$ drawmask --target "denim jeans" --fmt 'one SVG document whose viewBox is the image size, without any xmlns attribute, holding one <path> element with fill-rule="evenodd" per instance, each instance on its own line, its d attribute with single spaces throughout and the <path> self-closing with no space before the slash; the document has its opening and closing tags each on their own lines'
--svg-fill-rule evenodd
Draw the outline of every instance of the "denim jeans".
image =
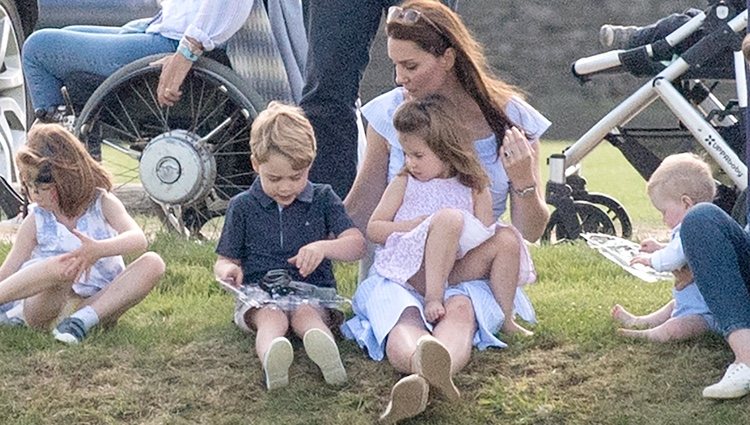
<svg viewBox="0 0 750 425">
<path fill-rule="evenodd" d="M 741 228 L 738 223 L 716 205 L 705 203 L 701 203 L 692 208 L 683 220 L 680 233 L 684 251 L 698 287 L 712 313 L 714 314 L 725 337 L 737 329 L 750 329 L 750 235 Z"/>
<path fill-rule="evenodd" d="M 311 181 L 329 183 L 340 197 L 344 198 L 356 177 L 357 155 L 357 129 L 355 104 L 359 95 L 359 85 L 369 60 L 369 51 L 384 12 L 388 7 L 398 4 L 402 0 L 310 0 L 306 5 L 309 47 L 306 67 L 306 79 L 300 104 L 313 126 L 317 141 L 318 154 L 312 168 L 310 176 Z M 454 8 L 458 0 L 442 0 Z"/>
<path fill-rule="evenodd" d="M 177 49 L 178 40 L 169 39 L 157 34 L 148 34 L 141 32 L 132 32 L 122 27 L 72 26 L 60 29 L 44 29 L 34 32 L 25 42 L 22 51 L 22 62 L 28 89 L 34 109 L 45 108 L 64 104 L 60 89 L 74 74 L 86 74 L 107 77 L 130 62 L 152 54 L 173 52 Z"/>
</svg>

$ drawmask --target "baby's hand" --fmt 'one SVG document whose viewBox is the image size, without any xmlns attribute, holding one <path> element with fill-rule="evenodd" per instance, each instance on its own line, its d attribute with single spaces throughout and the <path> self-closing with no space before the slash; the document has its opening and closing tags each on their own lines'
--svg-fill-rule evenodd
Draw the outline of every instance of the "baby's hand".
<svg viewBox="0 0 750 425">
<path fill-rule="evenodd" d="M 445 309 L 441 301 L 436 300 L 434 301 L 427 301 L 425 304 L 425 310 L 424 308 L 426 319 L 431 323 L 437 323 L 445 314 Z"/>
<path fill-rule="evenodd" d="M 427 215 L 421 215 L 407 221 L 410 225 L 410 230 L 414 229 L 426 219 L 430 216 Z"/>
<path fill-rule="evenodd" d="M 223 281 L 228 283 L 237 288 L 239 288 L 243 281 L 243 276 L 241 268 L 235 264 L 231 264 L 224 268 L 216 274 L 216 278 Z"/>
<path fill-rule="evenodd" d="M 640 251 L 647 253 L 652 253 L 664 247 L 664 245 L 652 238 L 647 238 L 641 242 L 640 247 Z"/>
<path fill-rule="evenodd" d="M 687 265 L 681 268 L 672 272 L 675 277 L 675 286 L 674 284 L 675 289 L 680 290 L 684 289 L 687 286 L 693 281 L 693 275 L 691 270 Z"/>
<path fill-rule="evenodd" d="M 317 241 L 304 246 L 300 249 L 296 255 L 288 260 L 288 262 L 298 268 L 299 272 L 302 277 L 306 277 L 315 270 L 326 257 L 325 255 L 325 251 L 322 245 L 322 241 Z"/>
<path fill-rule="evenodd" d="M 641 264 L 650 267 L 652 267 L 651 260 L 649 255 L 640 255 L 633 257 L 630 261 L 630 265 Z"/>
</svg>

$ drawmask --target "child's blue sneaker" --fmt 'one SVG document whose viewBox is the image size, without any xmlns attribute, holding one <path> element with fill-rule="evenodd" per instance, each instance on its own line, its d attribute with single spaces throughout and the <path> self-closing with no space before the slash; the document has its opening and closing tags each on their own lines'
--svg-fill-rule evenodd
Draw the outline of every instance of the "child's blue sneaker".
<svg viewBox="0 0 750 425">
<path fill-rule="evenodd" d="M 56 340 L 69 344 L 80 344 L 86 336 L 86 330 L 83 321 L 77 318 L 69 317 L 61 321 L 53 331 L 53 335 Z"/>
</svg>

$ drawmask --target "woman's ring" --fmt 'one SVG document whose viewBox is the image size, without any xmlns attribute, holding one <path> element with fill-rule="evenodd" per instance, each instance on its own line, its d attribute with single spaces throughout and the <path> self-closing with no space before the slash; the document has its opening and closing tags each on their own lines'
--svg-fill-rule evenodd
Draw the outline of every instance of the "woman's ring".
<svg viewBox="0 0 750 425">
<path fill-rule="evenodd" d="M 511 156 L 512 152 L 513 151 L 507 150 L 505 152 L 504 150 L 504 155 L 507 159 L 508 158 Z"/>
</svg>

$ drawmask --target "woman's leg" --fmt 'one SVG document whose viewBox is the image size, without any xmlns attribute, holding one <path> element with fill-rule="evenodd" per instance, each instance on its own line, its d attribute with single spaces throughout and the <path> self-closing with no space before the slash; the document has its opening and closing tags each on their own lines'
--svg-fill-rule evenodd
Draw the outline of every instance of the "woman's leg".
<svg viewBox="0 0 750 425">
<path fill-rule="evenodd" d="M 476 320 L 472 304 L 469 298 L 462 296 L 456 296 L 449 298 L 446 302 L 446 315 L 435 327 L 433 331 L 433 336 L 443 344 L 450 354 L 452 362 L 451 374 L 454 374 L 462 369 L 469 363 L 473 344 L 473 338 L 476 331 Z"/>
<path fill-rule="evenodd" d="M 750 236 L 730 217 L 715 205 L 703 203 L 692 208 L 685 217 L 681 229 L 681 238 L 684 250 L 698 287 L 709 308 L 716 318 L 735 356 L 735 361 L 729 368 L 720 382 L 704 389 L 703 396 L 711 398 L 736 398 L 750 393 Z"/>
<path fill-rule="evenodd" d="M 398 321 L 388 335 L 386 343 L 386 352 L 389 362 L 394 368 L 403 373 L 408 374 L 413 373 L 412 359 L 417 347 L 417 340 L 424 335 L 429 335 L 419 312 L 416 308 L 411 307 L 405 309 Z"/>
<path fill-rule="evenodd" d="M 464 222 L 463 215 L 460 210 L 450 209 L 444 209 L 435 213 L 431 219 L 425 245 L 424 263 L 425 277 L 425 315 L 428 321 L 434 323 L 440 320 L 445 314 L 445 308 L 443 304 L 443 299 L 448 276 L 455 264 L 459 241 Z"/>
<path fill-rule="evenodd" d="M 75 73 L 87 73 L 107 77 L 128 63 L 151 54 L 171 52 L 175 50 L 177 42 L 156 34 L 134 33 L 120 34 L 62 29 L 43 29 L 33 33 L 25 42 L 23 48 L 23 66 L 34 109 L 44 109 L 64 104 L 60 90 L 69 76 Z"/>
<path fill-rule="evenodd" d="M 505 317 L 501 331 L 507 334 L 520 333 L 526 335 L 533 334 L 515 322 L 514 303 L 519 277 L 519 267 L 521 252 L 521 242 L 515 232 L 510 227 L 498 228 L 495 235 L 478 247 L 472 250 L 463 258 L 457 261 L 449 277 L 449 283 L 454 284 L 471 280 L 489 278 L 491 290 Z"/>
</svg>

